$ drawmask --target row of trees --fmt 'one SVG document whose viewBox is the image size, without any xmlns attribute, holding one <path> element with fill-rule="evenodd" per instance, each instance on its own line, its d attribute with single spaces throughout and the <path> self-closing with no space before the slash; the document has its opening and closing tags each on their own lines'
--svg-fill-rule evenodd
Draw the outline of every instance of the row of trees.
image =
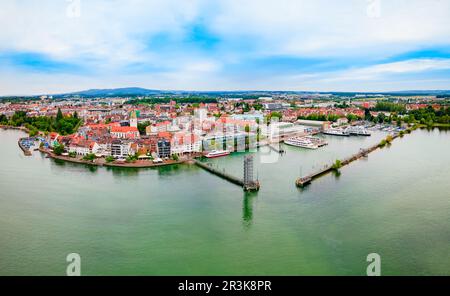
<svg viewBox="0 0 450 296">
<path fill-rule="evenodd" d="M 406 109 L 405 105 L 396 103 L 388 102 L 377 102 L 376 107 L 375 105 L 374 111 L 378 111 L 395 112 L 400 114 L 404 114 L 406 113 Z"/>
<path fill-rule="evenodd" d="M 436 111 L 433 107 L 429 106 L 427 108 L 423 108 L 409 111 L 406 115 L 394 112 L 388 116 L 381 112 L 375 117 L 370 114 L 370 110 L 368 109 L 365 110 L 365 119 L 371 121 L 378 123 L 390 123 L 395 122 L 399 125 L 403 122 L 410 124 L 419 122 L 417 123 L 425 124 L 429 126 L 432 126 L 437 123 L 440 124 L 450 124 L 450 107 L 443 107 Z"/>
<path fill-rule="evenodd" d="M 423 124 L 432 125 L 436 123 L 443 124 L 450 124 L 450 107 L 443 107 L 438 110 L 436 110 L 430 106 L 429 107 L 410 111 L 408 115 L 408 121 L 417 121 Z"/>
<path fill-rule="evenodd" d="M 145 104 L 162 104 L 169 103 L 174 98 L 164 97 L 166 98 L 156 97 L 149 97 L 151 98 L 137 99 L 130 100 L 126 103 L 129 104 L 134 105 Z M 206 97 L 185 97 L 181 98 L 177 98 L 177 101 L 184 103 L 196 104 L 203 103 L 216 103 L 218 102 L 216 98 Z"/>
<path fill-rule="evenodd" d="M 35 117 L 29 117 L 25 111 L 16 111 L 13 116 L 9 120 L 4 114 L 0 115 L 0 124 L 14 126 L 16 127 L 23 126 L 29 129 L 31 136 L 36 135 L 38 131 L 47 132 L 57 132 L 62 135 L 66 135 L 74 133 L 81 123 L 81 120 L 78 116 L 77 112 L 70 116 L 64 116 L 59 108 L 58 112 L 56 117 L 41 116 Z"/>
<path fill-rule="evenodd" d="M 340 116 L 336 114 L 327 114 L 329 115 L 323 114 L 319 114 L 315 113 L 307 116 L 298 116 L 298 119 L 302 119 L 320 121 L 330 121 L 335 122 L 342 116 Z M 345 117 L 350 121 L 348 122 L 354 121 L 362 119 L 361 118 L 354 114 L 349 114 Z"/>
</svg>

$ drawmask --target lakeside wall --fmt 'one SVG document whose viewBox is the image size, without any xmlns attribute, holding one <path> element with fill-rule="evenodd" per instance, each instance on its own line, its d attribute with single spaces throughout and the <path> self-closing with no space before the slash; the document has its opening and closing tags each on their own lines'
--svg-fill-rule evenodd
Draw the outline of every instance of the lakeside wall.
<svg viewBox="0 0 450 296">
<path fill-rule="evenodd" d="M 155 164 L 153 163 L 144 164 L 140 163 L 125 163 L 121 164 L 117 163 L 95 162 L 88 161 L 80 159 L 73 158 L 68 156 L 57 155 L 50 151 L 43 148 L 39 148 L 39 151 L 43 153 L 48 155 L 48 157 L 54 159 L 68 162 L 72 163 L 88 165 L 93 166 L 116 167 L 127 168 L 148 168 L 165 166 L 179 164 L 184 163 L 184 161 L 174 161 L 170 160 L 169 162 Z"/>
</svg>

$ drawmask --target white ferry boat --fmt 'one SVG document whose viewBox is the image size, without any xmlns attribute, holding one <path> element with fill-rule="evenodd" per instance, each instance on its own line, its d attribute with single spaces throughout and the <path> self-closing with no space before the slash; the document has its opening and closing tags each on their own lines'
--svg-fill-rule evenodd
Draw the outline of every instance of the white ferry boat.
<svg viewBox="0 0 450 296">
<path fill-rule="evenodd" d="M 318 145 L 313 143 L 314 142 L 309 139 L 304 137 L 292 137 L 284 141 L 285 144 L 297 147 L 305 148 L 310 149 L 318 149 L 319 147 Z"/>
<path fill-rule="evenodd" d="M 305 138 L 309 140 L 314 144 L 318 146 L 319 148 L 323 146 L 328 145 L 328 142 L 321 138 L 312 136 L 305 136 Z"/>
<path fill-rule="evenodd" d="M 329 135 L 342 136 L 349 136 L 351 135 L 347 132 L 341 129 L 335 129 L 331 128 L 323 131 L 323 134 Z"/>
<path fill-rule="evenodd" d="M 344 130 L 350 134 L 350 135 L 365 136 L 371 136 L 371 134 L 367 129 L 362 126 L 351 126 Z"/>
<path fill-rule="evenodd" d="M 226 156 L 230 154 L 230 152 L 226 150 L 214 150 L 210 152 L 205 155 L 205 157 L 210 158 L 214 158 Z"/>
</svg>

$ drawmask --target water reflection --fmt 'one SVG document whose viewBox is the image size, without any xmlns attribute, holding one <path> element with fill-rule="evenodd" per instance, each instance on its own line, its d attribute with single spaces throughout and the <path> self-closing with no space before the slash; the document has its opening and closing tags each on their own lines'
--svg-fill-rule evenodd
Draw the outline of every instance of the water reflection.
<svg viewBox="0 0 450 296">
<path fill-rule="evenodd" d="M 179 174 L 180 169 L 180 165 L 176 164 L 172 165 L 164 166 L 152 168 L 153 170 L 157 170 L 159 176 L 163 176 L 163 177 L 176 175 Z"/>
<path fill-rule="evenodd" d="M 252 224 L 253 214 L 253 203 L 257 196 L 257 192 L 244 192 L 243 201 L 243 222 L 244 226 L 248 227 Z"/>
<path fill-rule="evenodd" d="M 107 171 L 111 171 L 113 176 L 116 177 L 128 177 L 137 176 L 139 173 L 140 169 L 138 168 L 132 168 L 114 167 L 106 167 Z"/>
</svg>

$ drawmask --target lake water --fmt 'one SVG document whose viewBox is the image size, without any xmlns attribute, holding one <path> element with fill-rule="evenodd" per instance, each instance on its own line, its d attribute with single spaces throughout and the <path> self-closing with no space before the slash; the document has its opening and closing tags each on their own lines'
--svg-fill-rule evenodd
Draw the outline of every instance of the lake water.
<svg viewBox="0 0 450 296">
<path fill-rule="evenodd" d="M 391 146 L 371 153 L 368 158 L 359 160 L 341 169 L 341 175 L 328 174 L 316 180 L 308 187 L 302 190 L 295 187 L 295 178 L 380 141 L 386 135 L 378 131 L 371 137 L 355 137 L 345 138 L 326 136 L 330 145 L 315 151 L 286 146 L 286 154 L 282 156 L 262 149 L 255 153 L 255 171 L 261 183 L 261 191 L 246 195 L 241 188 L 195 166 L 181 165 L 151 169 L 107 169 L 54 161 L 35 151 L 31 157 L 25 157 L 16 143 L 22 132 L 0 130 L 0 275 L 65 275 L 67 254 L 75 252 L 81 254 L 82 274 L 87 275 L 364 275 L 367 267 L 366 257 L 370 253 L 380 253 L 382 275 L 450 275 L 450 131 L 431 130 L 420 130 L 395 141 Z M 243 152 L 210 161 L 216 166 L 240 177 L 243 173 Z"/>
</svg>

